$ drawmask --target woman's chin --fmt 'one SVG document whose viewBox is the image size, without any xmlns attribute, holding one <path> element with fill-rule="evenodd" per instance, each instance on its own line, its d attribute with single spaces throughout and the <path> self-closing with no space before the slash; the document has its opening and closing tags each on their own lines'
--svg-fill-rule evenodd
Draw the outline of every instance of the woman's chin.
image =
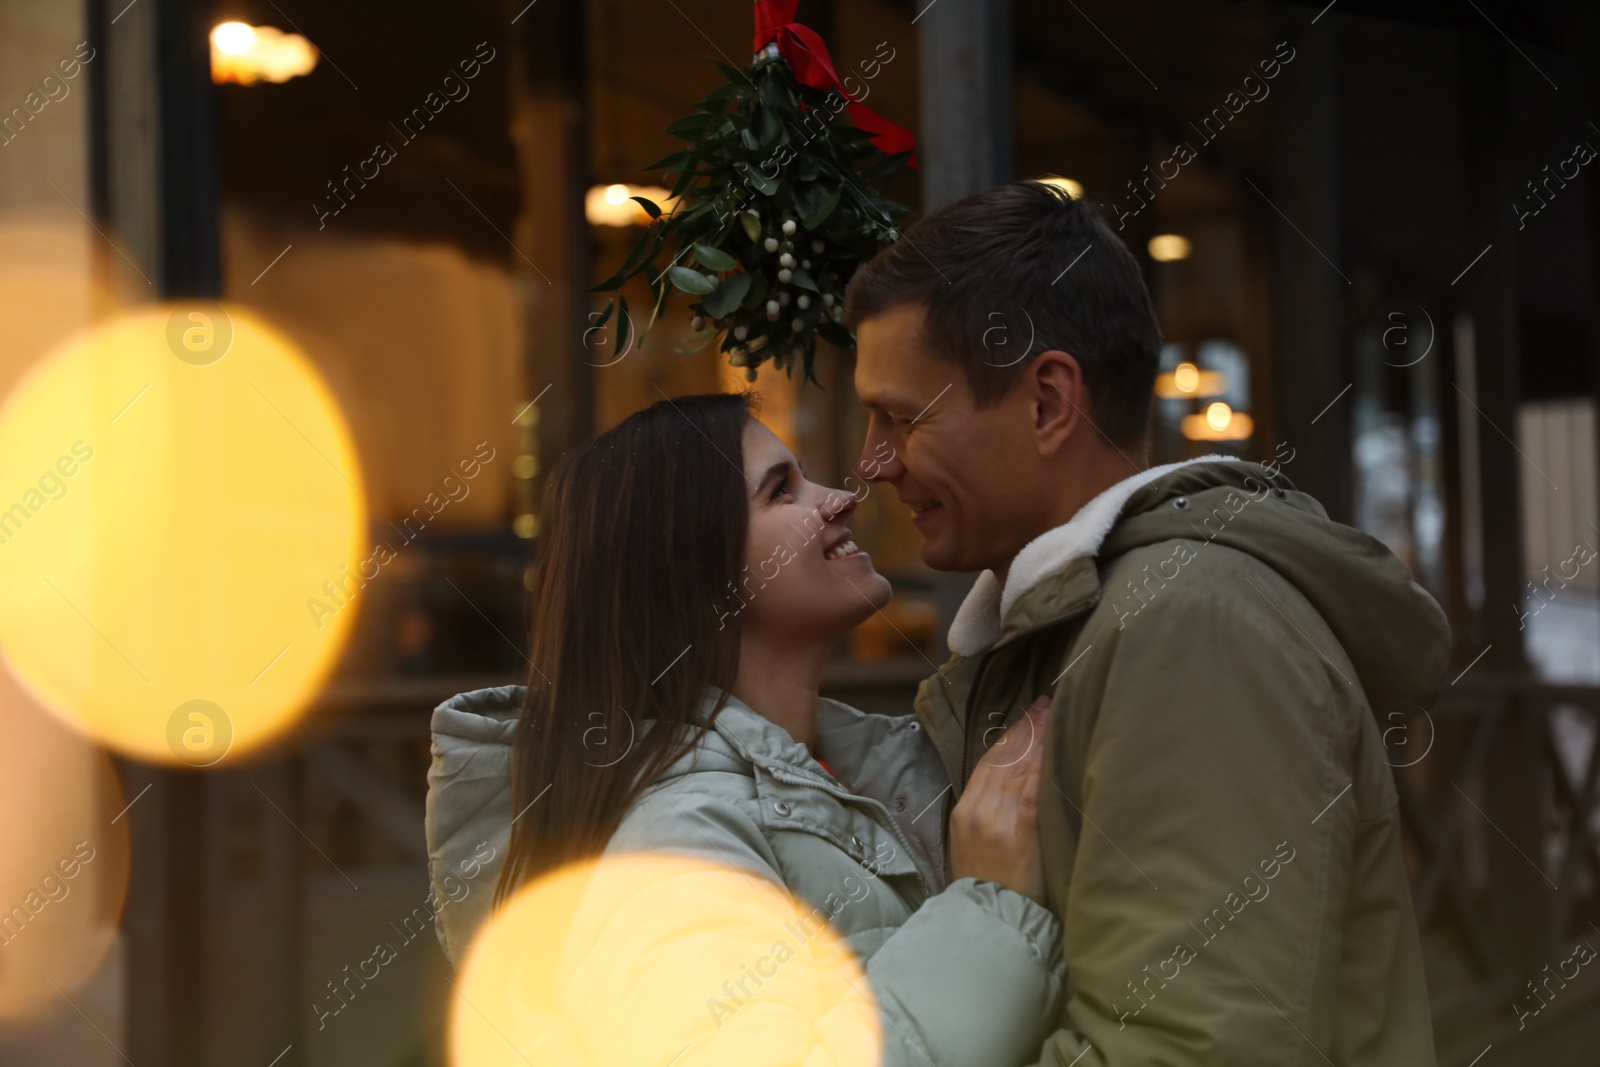
<svg viewBox="0 0 1600 1067">
<path fill-rule="evenodd" d="M 887 605 L 893 597 L 893 588 L 888 579 L 873 571 L 870 576 L 853 582 L 857 618 L 851 624 L 852 629 Z"/>
</svg>

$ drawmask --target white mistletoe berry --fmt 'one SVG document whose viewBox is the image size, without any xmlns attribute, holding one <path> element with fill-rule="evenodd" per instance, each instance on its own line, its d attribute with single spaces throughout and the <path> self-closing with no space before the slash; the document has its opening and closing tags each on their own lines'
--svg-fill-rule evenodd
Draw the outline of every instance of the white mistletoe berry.
<svg viewBox="0 0 1600 1067">
<path fill-rule="evenodd" d="M 779 246 L 778 240 L 774 237 L 768 237 L 763 241 L 763 246 L 766 252 L 771 253 L 776 252 Z"/>
<path fill-rule="evenodd" d="M 825 307 L 832 308 L 835 299 L 833 293 L 823 293 L 822 300 Z"/>
<path fill-rule="evenodd" d="M 734 328 L 734 335 L 737 340 L 744 341 L 748 336 L 748 326 L 741 325 Z"/>
<path fill-rule="evenodd" d="M 778 280 L 782 283 L 787 284 L 791 282 L 792 278 L 792 271 L 786 267 L 778 271 Z"/>
<path fill-rule="evenodd" d="M 773 299 L 769 299 L 766 304 L 766 310 L 769 318 L 776 318 L 780 308 L 779 300 Z"/>
<path fill-rule="evenodd" d="M 798 333 L 804 328 L 803 320 L 798 317 L 792 320 L 791 325 L 792 331 Z"/>
<path fill-rule="evenodd" d="M 810 306 L 811 300 L 809 294 L 801 293 L 796 297 L 796 305 L 801 309 L 805 309 Z"/>
<path fill-rule="evenodd" d="M 797 227 L 795 222 L 792 220 L 785 220 L 782 225 L 783 232 L 787 235 L 793 235 L 796 231 Z"/>
<path fill-rule="evenodd" d="M 780 293 L 778 301 L 781 306 L 787 306 L 791 300 L 791 294 L 786 291 Z"/>
<path fill-rule="evenodd" d="M 795 265 L 795 260 L 792 254 L 786 252 L 779 256 L 779 263 L 782 268 L 793 268 Z"/>
</svg>

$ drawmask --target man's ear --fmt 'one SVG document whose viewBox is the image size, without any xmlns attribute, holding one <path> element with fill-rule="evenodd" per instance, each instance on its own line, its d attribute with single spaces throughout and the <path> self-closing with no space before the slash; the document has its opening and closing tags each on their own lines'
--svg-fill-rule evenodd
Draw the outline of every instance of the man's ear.
<svg viewBox="0 0 1600 1067">
<path fill-rule="evenodd" d="M 1054 455 L 1073 433 L 1090 423 L 1090 400 L 1079 363 L 1071 354 L 1059 349 L 1050 349 L 1036 355 L 1029 367 L 1028 382 L 1032 392 L 1033 430 L 1041 455 Z"/>
</svg>

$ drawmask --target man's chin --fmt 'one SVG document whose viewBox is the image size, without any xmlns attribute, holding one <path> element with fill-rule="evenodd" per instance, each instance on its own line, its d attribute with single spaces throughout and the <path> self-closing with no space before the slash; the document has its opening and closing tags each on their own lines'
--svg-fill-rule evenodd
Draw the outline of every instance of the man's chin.
<svg viewBox="0 0 1600 1067">
<path fill-rule="evenodd" d="M 949 572 L 962 572 L 970 569 L 959 556 L 952 546 L 943 543 L 942 539 L 924 539 L 919 550 L 920 558 L 926 565 L 935 570 Z"/>
</svg>

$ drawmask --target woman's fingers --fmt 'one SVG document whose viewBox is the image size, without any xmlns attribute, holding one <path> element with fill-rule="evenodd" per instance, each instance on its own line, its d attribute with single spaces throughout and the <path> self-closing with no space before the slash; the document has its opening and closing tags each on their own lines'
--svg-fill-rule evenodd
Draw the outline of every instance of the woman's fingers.
<svg viewBox="0 0 1600 1067">
<path fill-rule="evenodd" d="M 1001 738 L 985 752 L 980 764 L 987 763 L 991 766 L 1014 768 L 1017 775 L 1024 773 L 1021 765 L 1026 755 L 1040 743 L 1051 700 L 1048 695 L 1041 695 L 1024 713 L 1007 728 Z"/>
<path fill-rule="evenodd" d="M 980 758 L 951 816 L 951 867 L 957 878 L 968 874 L 990 879 L 1042 902 L 1044 898 L 1042 866 L 1038 837 L 1038 795 L 1042 774 L 1043 738 L 1050 697 L 1041 697 Z"/>
<path fill-rule="evenodd" d="M 1034 748 L 1023 762 L 1028 766 L 1018 798 L 1019 827 L 1025 823 L 1036 828 L 1036 817 L 1038 809 L 1038 799 L 1042 776 L 1043 749 L 1042 738 L 1035 740 Z"/>
</svg>

